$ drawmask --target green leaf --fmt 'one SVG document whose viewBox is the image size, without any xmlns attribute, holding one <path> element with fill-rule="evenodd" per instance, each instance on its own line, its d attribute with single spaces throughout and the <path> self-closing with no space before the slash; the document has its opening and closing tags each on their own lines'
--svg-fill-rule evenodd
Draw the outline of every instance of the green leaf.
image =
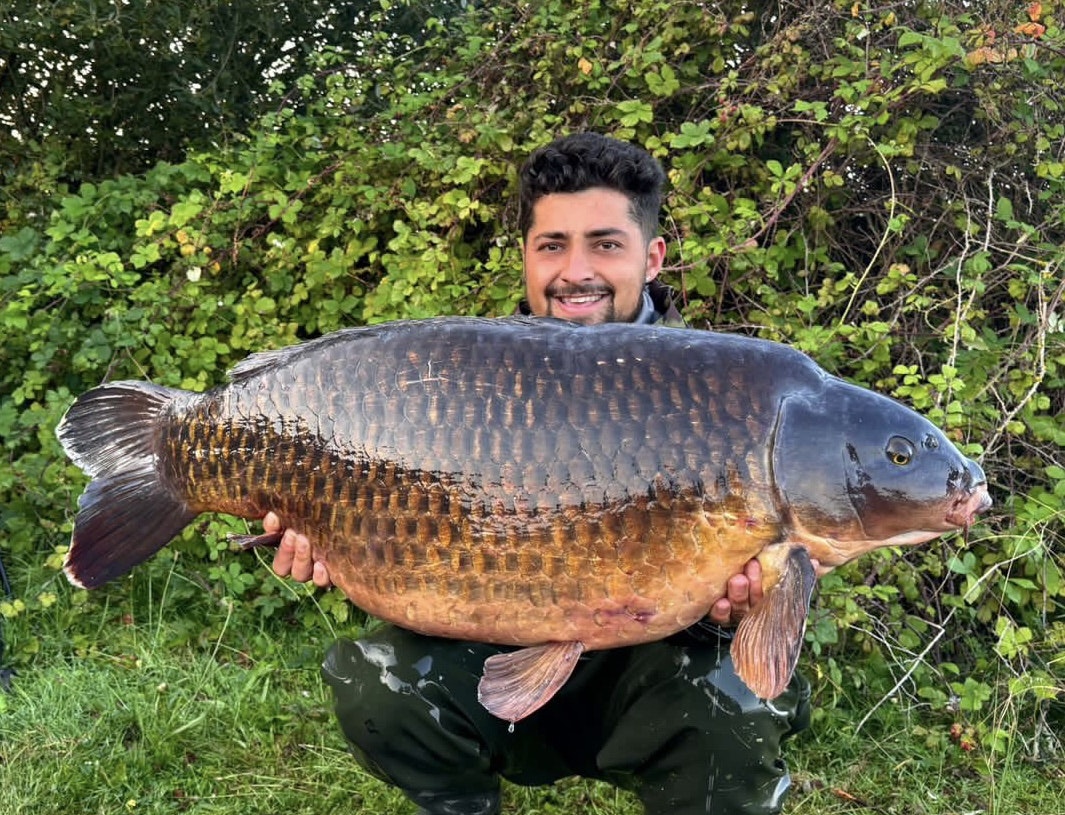
<svg viewBox="0 0 1065 815">
<path fill-rule="evenodd" d="M 649 104 L 635 100 L 628 100 L 618 103 L 617 108 L 620 113 L 619 120 L 622 124 L 629 127 L 633 127 L 641 123 L 648 123 L 653 121 L 653 109 Z"/>
<path fill-rule="evenodd" d="M 39 236 L 36 230 L 28 226 L 24 226 L 14 234 L 0 237 L 0 251 L 8 254 L 13 261 L 20 262 L 29 259 L 37 250 L 39 243 Z"/>
</svg>

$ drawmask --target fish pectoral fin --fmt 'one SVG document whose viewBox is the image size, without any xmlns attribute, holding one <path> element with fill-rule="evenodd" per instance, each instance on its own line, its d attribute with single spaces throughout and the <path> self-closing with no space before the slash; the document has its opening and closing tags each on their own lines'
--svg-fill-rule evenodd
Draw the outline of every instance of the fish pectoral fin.
<svg viewBox="0 0 1065 815">
<path fill-rule="evenodd" d="M 757 696 L 764 699 L 775 698 L 785 691 L 798 662 L 811 600 L 816 581 L 816 574 L 807 550 L 799 546 L 780 544 L 766 549 L 758 558 L 763 568 L 765 593 L 762 601 L 741 620 L 731 644 L 731 654 L 736 673 Z"/>
<path fill-rule="evenodd" d="M 256 535 L 252 534 L 239 534 L 233 533 L 228 535 L 227 539 L 230 543 L 238 546 L 243 551 L 247 551 L 258 548 L 275 548 L 279 547 L 283 536 L 283 532 L 276 532 L 274 533 L 264 533 Z"/>
<path fill-rule="evenodd" d="M 584 648 L 583 642 L 569 641 L 527 647 L 511 652 L 493 655 L 485 661 L 483 674 L 478 686 L 478 699 L 487 710 L 497 717 L 514 723 L 530 715 L 549 701 L 570 677 Z"/>
</svg>

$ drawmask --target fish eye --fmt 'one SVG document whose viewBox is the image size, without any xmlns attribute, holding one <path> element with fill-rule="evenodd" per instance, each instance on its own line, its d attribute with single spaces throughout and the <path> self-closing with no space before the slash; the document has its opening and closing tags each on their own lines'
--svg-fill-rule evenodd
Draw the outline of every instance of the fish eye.
<svg viewBox="0 0 1065 815">
<path fill-rule="evenodd" d="M 890 439 L 886 447 L 885 452 L 889 461 L 898 466 L 906 466 L 912 461 L 915 452 L 914 445 L 908 440 L 902 437 L 896 436 Z"/>
</svg>

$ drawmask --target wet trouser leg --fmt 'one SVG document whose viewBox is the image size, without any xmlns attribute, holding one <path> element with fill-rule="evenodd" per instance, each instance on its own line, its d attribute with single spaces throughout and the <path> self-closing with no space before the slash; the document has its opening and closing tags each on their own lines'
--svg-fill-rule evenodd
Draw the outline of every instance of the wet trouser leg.
<svg viewBox="0 0 1065 815">
<path fill-rule="evenodd" d="M 765 703 L 753 695 L 734 673 L 726 639 L 718 644 L 680 647 L 661 642 L 632 649 L 631 659 L 616 685 L 607 714 L 607 736 L 596 758 L 603 777 L 637 793 L 649 815 L 723 815 L 729 813 L 772 815 L 779 812 L 791 780 L 779 748 L 784 739 L 809 725 L 809 684 L 796 675 L 783 695 Z"/>
<path fill-rule="evenodd" d="M 490 814 L 498 804 L 499 776 L 520 784 L 543 784 L 572 774 L 604 779 L 637 792 L 649 815 L 713 815 L 778 812 L 789 779 L 779 751 L 781 739 L 805 726 L 808 716 L 808 685 L 797 677 L 784 695 L 768 704 L 757 701 L 732 673 L 727 642 L 682 647 L 664 642 L 591 654 L 582 659 L 572 679 L 548 705 L 513 728 L 492 716 L 477 703 L 476 688 L 485 658 L 504 647 L 429 638 L 388 626 L 359 641 L 341 640 L 330 649 L 322 673 L 334 691 L 338 718 L 358 761 L 372 773 L 398 787 L 428 812 Z"/>
<path fill-rule="evenodd" d="M 467 711 L 477 709 L 476 686 L 486 656 L 479 645 L 422 637 L 390 626 L 372 636 L 356 641 L 341 639 L 330 648 L 323 666 L 323 676 L 334 692 L 336 712 L 343 731 L 358 762 L 372 774 L 399 788 L 427 812 L 490 815 L 498 811 L 500 778 L 492 765 L 489 734 L 481 728 L 494 726 L 494 717 L 468 716 Z"/>
</svg>

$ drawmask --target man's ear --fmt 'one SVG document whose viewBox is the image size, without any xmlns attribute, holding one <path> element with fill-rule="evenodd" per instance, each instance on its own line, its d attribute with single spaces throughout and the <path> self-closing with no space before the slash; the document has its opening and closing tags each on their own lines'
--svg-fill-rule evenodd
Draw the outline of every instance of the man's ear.
<svg viewBox="0 0 1065 815">
<path fill-rule="evenodd" d="M 645 281 L 649 282 L 657 277 L 661 271 L 666 257 L 667 247 L 665 239 L 661 236 L 657 236 L 648 243 Z"/>
</svg>

